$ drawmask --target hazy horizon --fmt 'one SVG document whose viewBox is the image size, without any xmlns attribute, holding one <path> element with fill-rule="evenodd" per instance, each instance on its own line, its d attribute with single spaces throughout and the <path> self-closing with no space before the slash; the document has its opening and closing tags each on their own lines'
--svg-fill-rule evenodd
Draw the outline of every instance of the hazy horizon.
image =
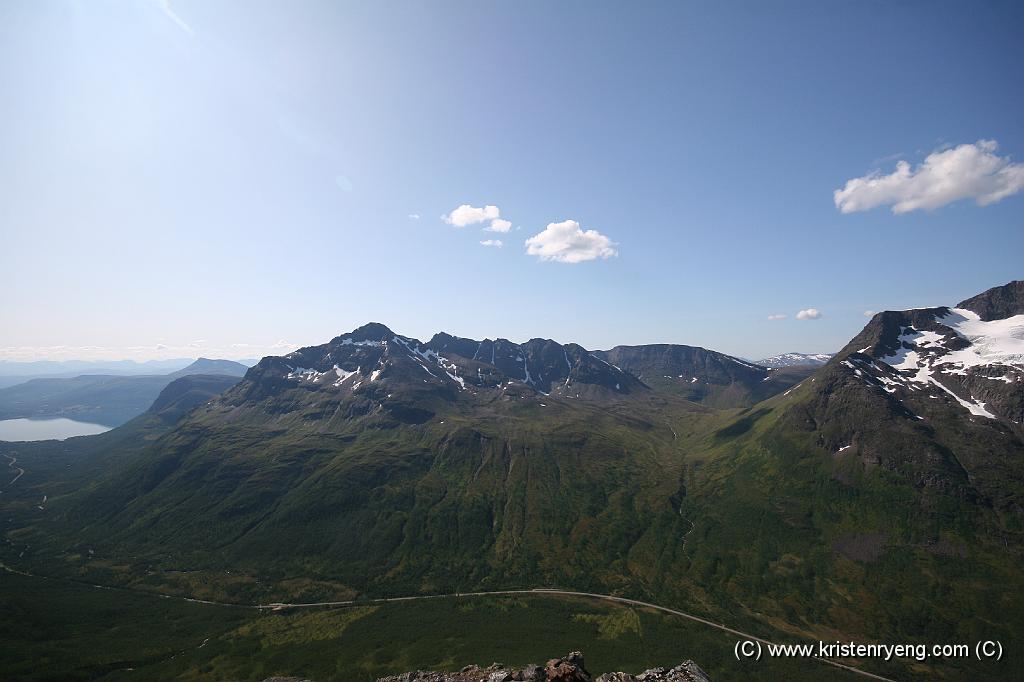
<svg viewBox="0 0 1024 682">
<path fill-rule="evenodd" d="M 256 347 L 249 344 L 239 344 L 226 348 L 208 347 L 203 339 L 181 347 L 170 347 L 159 344 L 155 347 L 109 348 L 96 347 L 84 349 L 65 347 L 54 349 L 32 349 L 47 351 L 47 355 L 38 357 L 22 357 L 17 354 L 18 349 L 0 348 L 0 363 L 30 363 L 37 362 L 90 363 L 95 364 L 125 362 L 152 363 L 179 361 L 192 361 L 202 358 L 257 362 L 265 356 L 282 356 L 298 348 L 321 345 L 336 337 L 373 322 L 384 324 L 397 334 L 427 342 L 435 333 L 442 332 L 466 338 L 466 336 L 448 330 L 438 329 L 423 335 L 410 334 L 379 320 L 367 320 L 321 340 L 299 344 L 282 341 L 267 348 L 268 352 L 252 354 Z M 869 316 L 865 316 L 861 325 L 851 332 L 848 339 L 835 348 L 821 349 L 789 348 L 754 356 L 737 353 L 728 354 L 753 361 L 793 352 L 811 354 L 837 352 L 866 324 Z M 721 348 L 678 340 L 654 340 L 635 343 L 615 343 L 604 346 L 591 346 L 580 344 L 589 350 L 607 350 L 617 345 L 674 344 L 704 347 L 714 351 L 725 352 Z M 934 307 L 952 305 L 958 301 L 907 306 L 903 309 Z M 580 343 L 574 339 L 555 339 L 559 343 Z M 488 337 L 481 337 L 476 340 L 507 338 L 499 335 Z M 524 343 L 531 339 L 508 339 L 515 343 Z M 979 291 L 963 295 L 959 300 L 968 298 Z"/>
</svg>

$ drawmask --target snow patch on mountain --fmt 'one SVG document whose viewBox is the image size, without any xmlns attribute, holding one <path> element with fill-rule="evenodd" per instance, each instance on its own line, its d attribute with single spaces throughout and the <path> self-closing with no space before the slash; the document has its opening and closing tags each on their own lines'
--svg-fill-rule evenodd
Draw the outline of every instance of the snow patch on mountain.
<svg viewBox="0 0 1024 682">
<path fill-rule="evenodd" d="M 1024 369 L 1024 314 L 997 320 L 983 321 L 978 314 L 966 309 L 954 308 L 943 314 L 934 316 L 938 329 L 918 329 L 913 326 L 903 326 L 897 340 L 897 348 L 887 355 L 878 359 L 896 371 L 896 379 L 884 375 L 872 377 L 883 385 L 884 390 L 894 394 L 898 387 L 917 390 L 927 387 L 935 387 L 953 397 L 957 403 L 975 415 L 993 419 L 997 418 L 984 402 L 971 395 L 964 397 L 939 380 L 944 375 L 971 376 L 1014 384 L 1023 380 L 1024 376 L 1019 370 Z M 993 367 L 995 372 L 984 370 Z"/>
<path fill-rule="evenodd" d="M 341 341 L 341 345 L 350 345 L 368 347 L 381 347 L 387 343 L 384 341 L 377 341 L 371 340 L 357 341 L 350 338 L 346 338 Z"/>
<path fill-rule="evenodd" d="M 947 353 L 942 364 L 959 365 L 961 374 L 968 367 L 984 365 L 1005 365 L 1024 369 L 1024 314 L 998 320 L 986 321 L 981 320 L 979 315 L 969 310 L 953 308 L 947 315 L 936 319 L 939 323 L 948 327 L 971 344 L 968 348 Z M 946 372 L 956 372 L 952 368 Z"/>
<path fill-rule="evenodd" d="M 325 373 L 313 369 L 301 367 L 295 367 L 288 373 L 287 378 L 305 381 L 316 381 L 322 377 Z"/>
<path fill-rule="evenodd" d="M 359 373 L 359 367 L 354 371 L 348 371 L 344 370 L 337 365 L 335 365 L 333 369 L 336 374 L 337 378 L 333 385 L 335 387 L 339 387 L 349 378 Z"/>
<path fill-rule="evenodd" d="M 793 352 L 778 355 L 758 360 L 756 364 L 770 368 L 777 368 L 801 365 L 824 365 L 835 355 L 822 353 L 814 354 L 808 354 Z"/>
</svg>

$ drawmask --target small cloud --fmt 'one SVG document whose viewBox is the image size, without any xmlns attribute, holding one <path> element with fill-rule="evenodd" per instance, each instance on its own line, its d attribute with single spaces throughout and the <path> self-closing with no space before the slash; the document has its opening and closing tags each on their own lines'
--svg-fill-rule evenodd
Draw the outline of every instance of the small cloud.
<svg viewBox="0 0 1024 682">
<path fill-rule="evenodd" d="M 445 216 L 442 216 L 442 220 L 447 223 L 460 228 L 475 224 L 491 221 L 500 218 L 500 211 L 498 207 L 493 205 L 486 205 L 481 208 L 470 206 L 472 205 L 464 204 L 458 207 Z"/>
<path fill-rule="evenodd" d="M 480 241 L 480 244 L 486 247 L 495 247 L 499 248 L 503 247 L 503 243 L 501 240 L 493 239 L 486 240 Z"/>
<path fill-rule="evenodd" d="M 801 320 L 818 319 L 822 317 L 822 313 L 818 310 L 814 308 L 809 308 L 798 311 L 796 315 L 796 319 Z"/>
<path fill-rule="evenodd" d="M 408 213 L 408 218 L 412 220 L 418 220 L 421 218 L 420 214 L 416 213 L 410 213 L 409 215 Z"/>
<path fill-rule="evenodd" d="M 772 315 L 768 315 L 767 319 L 772 321 L 784 319 L 788 316 L 785 314 L 770 314 Z"/>
<path fill-rule="evenodd" d="M 349 192 L 353 191 L 353 185 L 351 181 L 346 176 L 342 175 L 335 176 L 335 183 L 342 191 Z"/>
<path fill-rule="evenodd" d="M 488 231 L 503 233 L 509 232 L 512 226 L 511 221 L 499 218 L 492 220 L 490 226 L 483 228 Z"/>
<path fill-rule="evenodd" d="M 464 203 L 446 215 L 441 216 L 442 221 L 459 228 L 482 223 L 490 223 L 484 229 L 488 231 L 503 233 L 508 232 L 513 225 L 510 221 L 500 218 L 500 211 L 498 207 L 493 205 L 486 205 L 482 207 L 475 207 Z"/>
<path fill-rule="evenodd" d="M 618 255 L 615 243 L 595 230 L 582 230 L 578 222 L 573 220 L 566 220 L 558 223 L 549 223 L 543 231 L 525 240 L 527 254 L 537 256 L 540 260 L 567 263 L 576 263 L 598 259 L 605 259 Z"/>
<path fill-rule="evenodd" d="M 1011 162 L 1009 158 L 996 155 L 998 144 L 993 140 L 981 140 L 973 144 L 964 144 L 948 149 L 933 152 L 914 170 L 907 161 L 899 161 L 893 174 L 883 175 L 878 171 L 847 181 L 844 188 L 834 191 L 834 205 L 844 214 L 868 210 L 889 204 L 894 215 L 921 209 L 933 210 L 958 200 L 972 198 L 981 206 L 994 203 L 1024 190 L 1024 164 Z"/>
<path fill-rule="evenodd" d="M 875 315 L 877 311 L 871 310 L 865 310 L 863 313 L 864 316 L 869 318 L 874 316 Z"/>
</svg>

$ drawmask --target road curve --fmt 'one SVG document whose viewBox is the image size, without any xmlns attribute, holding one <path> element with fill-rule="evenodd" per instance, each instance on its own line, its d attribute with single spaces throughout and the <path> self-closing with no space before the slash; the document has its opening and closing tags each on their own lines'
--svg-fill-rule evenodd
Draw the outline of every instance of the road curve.
<svg viewBox="0 0 1024 682">
<path fill-rule="evenodd" d="M 549 588 L 464 592 L 352 600 L 294 603 L 277 602 L 265 604 L 243 604 L 156 593 L 151 591 L 86 583 L 78 583 L 94 588 L 129 592 L 194 603 L 264 611 L 277 611 L 295 609 L 356 606 L 437 599 L 519 595 L 545 595 L 579 597 L 595 599 L 647 608 L 683 618 L 723 631 L 748 640 L 757 641 L 766 645 L 775 645 L 771 641 L 689 613 L 656 604 L 618 596 Z M 872 679 L 890 682 L 894 680 L 861 670 L 830 659 L 814 656 L 816 661 Z M 52 578 L 17 570 L 0 562 L 0 569 L 25 576 L 47 579 Z"/>
<path fill-rule="evenodd" d="M 451 593 L 449 594 L 425 595 L 330 602 L 294 603 L 275 603 L 257 606 L 258 609 L 283 610 L 284 609 L 359 605 L 446 598 L 515 595 L 552 595 L 590 598 L 648 608 L 690 620 L 737 636 L 744 639 L 761 642 L 766 645 L 774 645 L 775 643 L 763 638 L 681 611 L 660 605 L 628 598 L 602 594 L 549 588 L 531 588 L 533 589 Z M 896 682 L 890 679 L 849 666 L 830 659 L 814 656 L 814 660 L 866 677 L 887 682 Z"/>
<path fill-rule="evenodd" d="M 10 455 L 4 454 L 10 461 L 8 466 L 13 470 L 17 471 L 17 474 L 7 485 L 8 488 L 12 485 L 20 478 L 24 475 L 25 471 L 24 469 L 19 467 L 15 467 L 17 460 L 16 458 Z"/>
</svg>

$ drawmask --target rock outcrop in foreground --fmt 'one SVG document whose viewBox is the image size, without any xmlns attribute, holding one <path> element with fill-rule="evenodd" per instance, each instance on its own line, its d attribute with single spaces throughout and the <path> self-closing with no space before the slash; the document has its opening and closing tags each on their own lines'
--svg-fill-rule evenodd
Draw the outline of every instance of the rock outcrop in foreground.
<svg viewBox="0 0 1024 682">
<path fill-rule="evenodd" d="M 506 668 L 500 664 L 495 663 L 485 668 L 473 665 L 456 672 L 415 671 L 378 679 L 378 682 L 711 682 L 709 678 L 697 664 L 688 660 L 673 668 L 654 668 L 635 675 L 621 672 L 604 673 L 595 678 L 586 670 L 582 653 L 572 652 L 563 658 L 550 660 L 543 666 L 531 664 L 519 669 Z"/>
</svg>

